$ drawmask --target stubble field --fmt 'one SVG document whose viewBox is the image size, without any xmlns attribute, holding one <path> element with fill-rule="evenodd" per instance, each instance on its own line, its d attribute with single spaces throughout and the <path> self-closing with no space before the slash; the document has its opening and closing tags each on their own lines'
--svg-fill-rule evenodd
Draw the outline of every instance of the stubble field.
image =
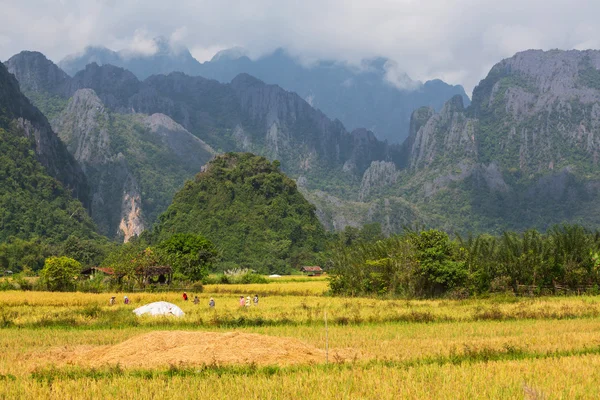
<svg viewBox="0 0 600 400">
<path fill-rule="evenodd" d="M 335 298 L 324 295 L 327 282 L 318 280 L 235 286 L 207 286 L 198 306 L 182 300 L 179 293 L 129 293 L 132 304 L 122 304 L 123 294 L 46 293 L 42 292 L 0 292 L 0 398 L 208 398 L 212 399 L 353 398 L 377 399 L 470 398 L 597 398 L 597 383 L 600 379 L 600 297 L 536 298 L 495 297 L 484 299 L 427 301 Z M 139 306 L 159 299 L 176 303 L 187 313 L 183 318 L 137 317 L 130 311 Z M 240 308 L 239 295 L 261 295 L 258 307 Z M 216 299 L 216 309 L 210 310 L 207 305 L 209 297 Z M 107 304 L 111 295 L 117 296 L 117 306 Z M 327 335 L 323 317 L 327 313 Z"/>
</svg>

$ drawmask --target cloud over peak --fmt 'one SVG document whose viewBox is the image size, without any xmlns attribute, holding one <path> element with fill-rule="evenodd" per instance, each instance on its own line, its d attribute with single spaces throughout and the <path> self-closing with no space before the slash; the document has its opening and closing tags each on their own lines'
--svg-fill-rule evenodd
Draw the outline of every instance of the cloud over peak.
<svg viewBox="0 0 600 400">
<path fill-rule="evenodd" d="M 43 2 L 39 0 L 23 0 L 4 4 L 0 16 L 0 59 L 5 60 L 22 50 L 39 50 L 55 61 L 91 45 L 101 45 L 115 50 L 126 49 L 131 54 L 153 54 L 159 51 L 155 37 L 166 36 L 172 49 L 188 48 L 202 61 L 209 58 L 221 49 L 240 46 L 248 50 L 248 54 L 252 59 L 281 47 L 305 62 L 325 59 L 346 62 L 359 66 L 362 60 L 381 56 L 394 61 L 388 68 L 388 81 L 402 87 L 404 74 L 422 81 L 433 78 L 440 78 L 450 83 L 464 84 L 468 91 L 482 79 L 491 65 L 521 50 L 532 48 L 550 49 L 555 48 L 600 48 L 600 27 L 596 20 L 600 12 L 600 3 L 586 0 L 507 0 L 500 2 L 493 0 L 430 0 L 426 2 L 413 0 L 308 0 L 301 2 L 223 0 L 218 2 L 207 0 L 179 0 L 176 5 L 164 0 L 62 0 L 58 2 Z"/>
</svg>

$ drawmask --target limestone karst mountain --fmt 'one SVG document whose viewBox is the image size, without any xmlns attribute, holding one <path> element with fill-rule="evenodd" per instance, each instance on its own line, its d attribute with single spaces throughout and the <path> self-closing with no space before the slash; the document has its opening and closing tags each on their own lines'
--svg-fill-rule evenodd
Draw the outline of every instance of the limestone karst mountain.
<svg viewBox="0 0 600 400">
<path fill-rule="evenodd" d="M 185 47 L 171 45 L 167 39 L 158 37 L 154 40 L 156 53 L 148 55 L 138 55 L 125 51 L 114 51 L 100 47 L 88 47 L 82 53 L 71 55 L 60 61 L 59 66 L 73 77 L 90 63 L 115 65 L 130 71 L 142 80 L 154 75 L 182 72 L 187 75 L 215 79 L 222 83 L 230 83 L 238 74 L 246 73 L 270 84 L 276 84 L 288 91 L 297 93 L 313 107 L 319 109 L 332 118 L 338 119 L 350 130 L 364 127 L 372 131 L 377 138 L 394 143 L 401 143 L 408 136 L 408 126 L 411 113 L 420 106 L 429 106 L 439 110 L 447 100 L 456 95 L 462 96 L 466 104 L 470 101 L 462 87 L 450 85 L 438 79 L 430 80 L 424 83 L 413 80 L 404 73 L 398 72 L 398 65 L 389 59 L 379 58 L 364 60 L 360 66 L 354 66 L 334 61 L 322 61 L 308 65 L 282 49 L 278 49 L 257 59 L 250 59 L 242 48 L 234 48 L 221 51 L 208 61 L 200 64 Z"/>
<path fill-rule="evenodd" d="M 597 225 L 598 190 L 600 183 L 597 164 L 600 129 L 600 64 L 598 51 L 526 51 L 498 63 L 474 90 L 472 105 L 466 105 L 462 96 L 454 96 L 438 111 L 430 107 L 417 108 L 407 125 L 408 137 L 400 146 L 379 141 L 371 131 L 364 129 L 347 131 L 340 121 L 330 119 L 300 96 L 246 74 L 238 75 L 229 83 L 175 73 L 153 76 L 141 82 L 130 72 L 114 66 L 90 64 L 65 83 L 61 74 L 51 73 L 42 76 L 59 76 L 56 93 L 68 87 L 62 101 L 81 89 L 92 89 L 110 114 L 125 116 L 164 114 L 218 152 L 249 151 L 280 160 L 282 170 L 296 180 L 299 189 L 317 208 L 317 215 L 328 228 L 335 229 L 371 222 L 380 222 L 386 232 L 394 232 L 414 223 L 440 227 L 457 232 L 498 231 L 504 229 L 544 228 L 565 221 Z M 51 109 L 52 101 L 39 105 Z M 23 74 L 25 80 L 37 74 Z"/>
<path fill-rule="evenodd" d="M 568 221 L 598 226 L 597 210 L 600 182 L 598 159 L 600 137 L 600 51 L 542 51 L 532 50 L 520 53 L 495 65 L 474 91 L 472 104 L 464 109 L 459 98 L 453 98 L 438 114 L 430 109 L 419 109 L 413 116 L 411 135 L 403 146 L 406 169 L 400 182 L 409 199 L 429 215 L 437 215 L 447 228 L 463 231 L 495 231 L 502 229 L 546 228 L 553 224 Z"/>
</svg>

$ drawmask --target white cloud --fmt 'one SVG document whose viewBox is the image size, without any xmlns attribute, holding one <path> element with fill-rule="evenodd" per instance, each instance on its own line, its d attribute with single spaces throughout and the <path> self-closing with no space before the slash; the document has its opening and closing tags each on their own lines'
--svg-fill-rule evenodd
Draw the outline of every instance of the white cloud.
<svg viewBox="0 0 600 400">
<path fill-rule="evenodd" d="M 420 87 L 423 84 L 419 81 L 415 81 L 410 78 L 400 67 L 397 62 L 391 60 L 386 62 L 384 66 L 385 72 L 385 79 L 391 84 L 397 88 L 403 90 L 414 90 Z"/>
<path fill-rule="evenodd" d="M 125 56 L 139 56 L 137 55 L 149 56 L 154 54 L 158 51 L 158 47 L 155 41 L 153 36 L 147 30 L 143 29 L 137 29 L 134 33 L 132 39 L 127 42 L 126 46 L 122 49 Z"/>
<path fill-rule="evenodd" d="M 379 56 L 390 58 L 397 63 L 391 81 L 398 81 L 403 76 L 397 71 L 406 72 L 413 80 L 440 78 L 454 84 L 462 83 L 469 91 L 484 77 L 488 67 L 520 50 L 531 48 L 600 48 L 600 27 L 596 21 L 600 11 L 600 2 L 585 0 L 395 0 L 315 0 L 293 1 L 269 0 L 180 0 L 175 3 L 164 0 L 23 0 L 16 2 L 1 0 L 0 37 L 9 38 L 0 40 L 0 59 L 4 60 L 24 49 L 41 51 L 56 61 L 89 45 L 103 45 L 116 50 L 125 48 L 146 54 L 156 51 L 151 38 L 162 35 L 178 45 L 185 45 L 198 57 L 208 60 L 210 52 L 237 45 L 248 49 L 250 57 L 257 57 L 278 47 L 285 47 L 291 54 L 308 63 L 321 59 L 334 59 L 359 65 L 361 59 Z"/>
</svg>

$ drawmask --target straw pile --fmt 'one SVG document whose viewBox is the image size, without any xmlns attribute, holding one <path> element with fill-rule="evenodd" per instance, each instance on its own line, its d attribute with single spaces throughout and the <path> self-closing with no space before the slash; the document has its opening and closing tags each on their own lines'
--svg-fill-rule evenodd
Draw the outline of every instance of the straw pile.
<svg viewBox="0 0 600 400">
<path fill-rule="evenodd" d="M 317 363 L 325 363 L 325 352 L 295 339 L 237 332 L 220 333 L 212 332 L 155 331 L 132 338 L 113 346 L 84 347 L 54 352 L 54 361 L 94 367 L 118 364 L 123 367 L 149 368 L 172 365 L 248 364 L 253 363 L 260 365 L 283 365 Z"/>
</svg>

